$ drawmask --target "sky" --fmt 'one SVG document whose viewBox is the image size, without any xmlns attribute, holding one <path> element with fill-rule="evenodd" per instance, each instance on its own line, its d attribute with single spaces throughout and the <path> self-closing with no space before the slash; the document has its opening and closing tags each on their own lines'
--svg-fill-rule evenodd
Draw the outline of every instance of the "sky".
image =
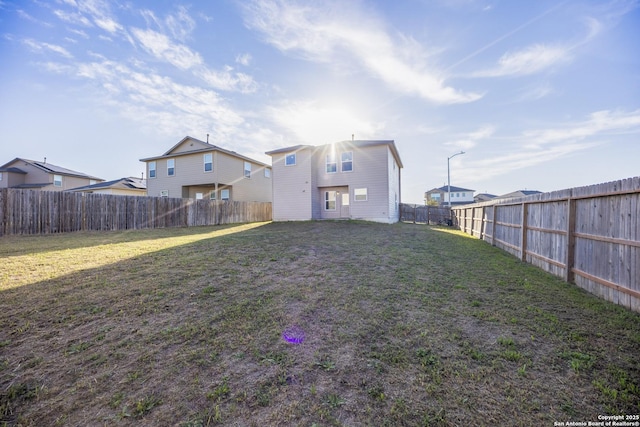
<svg viewBox="0 0 640 427">
<path fill-rule="evenodd" d="M 108 180 L 141 175 L 145 166 L 138 159 L 162 154 L 188 135 L 215 144 L 269 164 L 272 160 L 264 152 L 300 144 L 318 145 L 352 139 L 394 140 L 402 161 L 402 202 L 424 203 L 424 192 L 446 184 L 449 164 L 452 185 L 497 195 L 519 190 L 551 191 L 640 176 L 640 0 L 400 0 L 298 1 L 276 0 L 154 1 L 86 0 L 0 0 L 0 165 L 19 157 L 51 163 Z"/>
</svg>

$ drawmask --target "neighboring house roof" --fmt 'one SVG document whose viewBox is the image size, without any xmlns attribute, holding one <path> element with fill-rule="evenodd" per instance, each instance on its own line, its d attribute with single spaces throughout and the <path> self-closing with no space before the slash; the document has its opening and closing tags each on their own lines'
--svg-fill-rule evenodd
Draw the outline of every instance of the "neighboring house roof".
<svg viewBox="0 0 640 427">
<path fill-rule="evenodd" d="M 518 190 L 513 192 L 498 196 L 497 198 L 507 198 L 520 197 L 532 195 L 541 193 L 541 191 L 531 190 Z"/>
<path fill-rule="evenodd" d="M 3 168 L 5 167 L 0 167 L 0 172 L 19 173 L 23 174 L 27 174 L 27 172 L 15 167 Z"/>
<path fill-rule="evenodd" d="M 7 166 L 16 161 L 20 161 L 31 165 L 47 173 L 61 175 L 77 177 L 96 180 L 103 181 L 103 179 L 88 175 L 84 173 L 75 171 L 45 162 L 34 161 L 22 158 L 16 158 L 11 161 L 1 166 L 0 165 L 0 169 L 7 169 L 8 172 L 10 169 L 18 169 L 19 173 L 26 173 L 18 168 L 7 168 Z M 14 172 L 13 170 L 10 171 Z"/>
<path fill-rule="evenodd" d="M 91 185 L 84 186 L 71 189 L 70 191 L 88 191 L 106 189 L 108 188 L 113 189 L 118 189 L 139 190 L 143 191 L 146 190 L 146 180 L 140 178 L 129 177 L 125 178 L 122 178 L 110 181 L 107 181 Z"/>
<path fill-rule="evenodd" d="M 474 196 L 474 201 L 478 203 L 492 200 L 496 198 L 497 196 L 492 194 L 486 193 L 479 193 Z"/>
<path fill-rule="evenodd" d="M 172 158 L 178 156 L 191 155 L 195 153 L 217 151 L 233 156 L 270 168 L 272 166 L 248 157 L 231 150 L 228 150 L 220 147 L 197 139 L 189 136 L 187 136 L 162 155 L 140 159 L 140 161 L 145 162 L 166 158 Z M 190 140 L 196 144 L 196 149 L 174 153 L 174 151 L 188 140 Z"/>
<path fill-rule="evenodd" d="M 451 187 L 450 185 L 450 190 L 453 192 L 474 192 L 475 190 L 458 187 L 452 185 Z M 446 185 L 443 186 L 429 191 L 437 190 L 447 192 L 449 191 L 449 187 Z"/>
<path fill-rule="evenodd" d="M 344 140 L 333 144 L 338 144 L 350 146 L 357 148 L 372 147 L 370 146 L 388 145 L 399 167 L 404 168 L 396 146 L 394 140 Z M 299 145 L 288 147 L 278 149 L 266 152 L 265 154 L 270 155 L 298 151 L 302 149 L 306 149 L 308 148 L 315 149 L 331 144 L 324 144 L 320 146 Z"/>
</svg>

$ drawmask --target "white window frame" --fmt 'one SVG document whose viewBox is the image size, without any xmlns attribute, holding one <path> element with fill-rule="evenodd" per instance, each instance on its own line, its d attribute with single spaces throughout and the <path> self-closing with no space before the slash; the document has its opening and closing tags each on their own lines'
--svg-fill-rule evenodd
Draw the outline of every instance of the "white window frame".
<svg viewBox="0 0 640 427">
<path fill-rule="evenodd" d="M 154 161 L 149 162 L 148 178 L 153 179 L 155 179 L 157 175 L 156 166 L 156 162 Z"/>
<path fill-rule="evenodd" d="M 271 169 L 269 168 L 265 168 L 264 171 L 264 177 L 267 178 L 271 178 Z"/>
<path fill-rule="evenodd" d="M 349 151 L 341 153 L 341 172 L 353 172 L 353 151 Z M 351 165 L 349 170 L 345 170 L 344 167 L 345 163 L 350 163 L 350 165 Z M 345 154 L 349 154 L 350 155 L 350 159 L 349 160 L 345 160 L 344 158 Z"/>
<path fill-rule="evenodd" d="M 213 154 L 211 153 L 207 153 L 203 154 L 203 165 L 204 173 L 209 173 L 213 172 Z M 207 170 L 207 165 L 209 165 L 209 170 Z"/>
<path fill-rule="evenodd" d="M 366 188 L 355 188 L 354 191 L 354 202 L 364 202 L 368 200 L 368 189 Z"/>
<path fill-rule="evenodd" d="M 328 175 L 329 174 L 337 173 L 337 161 L 335 153 L 331 153 L 326 155 L 326 162 L 325 171 Z"/>
<path fill-rule="evenodd" d="M 161 190 L 160 193 L 160 197 L 167 198 L 169 197 L 169 191 L 167 190 Z"/>
<path fill-rule="evenodd" d="M 225 201 L 231 200 L 230 199 L 230 190 L 228 189 L 221 189 L 220 192 L 220 200 Z"/>
<path fill-rule="evenodd" d="M 196 192 L 195 195 L 195 199 L 198 200 L 202 200 L 203 198 L 203 193 L 201 192 Z"/>
<path fill-rule="evenodd" d="M 53 185 L 56 187 L 62 187 L 62 179 L 63 181 L 62 175 L 54 175 L 53 178 Z"/>
<path fill-rule="evenodd" d="M 336 210 L 337 202 L 337 192 L 333 190 L 327 190 L 326 192 L 325 190 L 324 205 L 324 210 L 327 211 L 334 211 Z M 332 204 L 333 202 L 333 207 L 331 208 L 329 207 L 331 202 Z M 334 196 L 331 200 L 330 196 L 332 195 Z"/>
<path fill-rule="evenodd" d="M 251 177 L 251 168 L 252 170 L 251 163 L 246 161 L 244 163 L 244 177 L 250 179 Z"/>
<path fill-rule="evenodd" d="M 295 152 L 291 152 L 293 153 L 287 153 L 285 156 L 285 166 L 295 166 L 297 161 L 297 156 Z M 293 161 L 291 164 L 289 161 L 291 158 Z"/>
<path fill-rule="evenodd" d="M 167 176 L 175 176 L 175 171 L 176 173 L 175 166 L 175 159 L 167 159 Z"/>
</svg>

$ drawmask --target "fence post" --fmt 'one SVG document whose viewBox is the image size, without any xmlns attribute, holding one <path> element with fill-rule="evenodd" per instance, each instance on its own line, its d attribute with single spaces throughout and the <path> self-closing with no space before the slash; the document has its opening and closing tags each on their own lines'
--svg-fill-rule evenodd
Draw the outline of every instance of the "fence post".
<svg viewBox="0 0 640 427">
<path fill-rule="evenodd" d="M 571 283 L 575 281 L 575 275 L 573 271 L 575 260 L 575 238 L 576 216 L 576 201 L 570 197 L 567 200 L 567 235 L 566 258 L 566 268 L 564 280 Z"/>
<path fill-rule="evenodd" d="M 529 204 L 523 201 L 522 206 L 522 219 L 521 242 L 521 260 L 526 261 L 527 240 L 528 210 Z"/>
</svg>

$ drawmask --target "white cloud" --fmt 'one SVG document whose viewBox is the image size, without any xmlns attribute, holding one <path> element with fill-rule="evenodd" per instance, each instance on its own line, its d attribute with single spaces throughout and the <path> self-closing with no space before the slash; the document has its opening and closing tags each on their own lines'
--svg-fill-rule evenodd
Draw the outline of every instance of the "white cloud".
<svg viewBox="0 0 640 427">
<path fill-rule="evenodd" d="M 26 45 L 33 51 L 38 53 L 42 53 L 45 51 L 51 51 L 56 53 L 67 58 L 73 58 L 73 55 L 62 46 L 41 42 L 36 41 L 31 39 L 26 39 L 22 41 Z"/>
<path fill-rule="evenodd" d="M 513 76 L 519 76 L 533 74 L 549 68 L 559 63 L 571 61 L 570 50 L 568 47 L 535 44 L 527 47 L 519 51 L 506 53 L 499 59 L 496 67 L 486 70 L 473 73 L 472 77 L 490 77 Z"/>
<path fill-rule="evenodd" d="M 101 91 L 100 99 L 104 100 L 105 105 L 113 107 L 124 119 L 138 122 L 142 127 L 170 134 L 180 135 L 198 131 L 211 133 L 214 140 L 227 140 L 237 133 L 237 129 L 244 123 L 243 117 L 235 111 L 214 91 L 195 86 L 180 84 L 170 78 L 150 72 L 138 72 L 121 63 L 107 60 L 63 65 L 52 63 L 45 64 L 46 68 L 53 72 L 63 73 L 82 78 L 95 83 L 96 90 Z"/>
<path fill-rule="evenodd" d="M 523 135 L 525 139 L 529 140 L 532 145 L 539 146 L 558 143 L 565 141 L 577 141 L 601 134 L 617 134 L 636 133 L 640 132 L 640 110 L 629 112 L 603 110 L 591 114 L 587 120 L 575 123 L 569 123 L 563 126 L 550 129 L 525 131 Z"/>
<path fill-rule="evenodd" d="M 87 27 L 91 27 L 92 25 L 91 21 L 86 17 L 79 13 L 68 12 L 60 10 L 55 10 L 54 13 L 58 18 L 64 21 L 72 24 L 79 25 Z"/>
<path fill-rule="evenodd" d="M 112 34 L 122 30 L 123 28 L 119 23 L 112 19 L 108 18 L 96 18 L 94 21 L 97 26 L 108 32 Z"/>
<path fill-rule="evenodd" d="M 168 15 L 165 21 L 167 26 L 175 39 L 182 41 L 184 41 L 189 38 L 196 25 L 195 21 L 189 16 L 187 9 L 183 6 L 179 6 L 177 13 Z"/>
<path fill-rule="evenodd" d="M 245 54 L 240 54 L 236 56 L 236 62 L 242 65 L 247 66 L 249 65 L 252 59 L 252 56 L 248 53 L 243 53 Z"/>
<path fill-rule="evenodd" d="M 459 136 L 452 141 L 445 144 L 460 150 L 469 150 L 473 148 L 477 145 L 479 141 L 484 140 L 489 138 L 493 135 L 495 131 L 495 127 L 491 125 L 485 125 L 475 131 L 467 133 Z"/>
<path fill-rule="evenodd" d="M 201 78 L 212 87 L 220 90 L 231 91 L 238 91 L 242 93 L 248 93 L 255 92 L 257 85 L 251 76 L 243 73 L 232 73 L 233 69 L 231 67 L 227 67 L 222 71 L 217 71 L 204 68 L 195 72 L 195 74 Z"/>
<path fill-rule="evenodd" d="M 278 0 L 256 0 L 245 7 L 246 23 L 249 27 L 262 33 L 267 42 L 284 52 L 294 52 L 309 60 L 334 64 L 339 63 L 350 64 L 354 62 L 398 92 L 413 94 L 437 103 L 462 103 L 475 101 L 480 98 L 480 94 L 463 92 L 446 85 L 444 78 L 436 71 L 423 64 L 422 60 L 426 55 L 422 48 L 414 41 L 401 38 L 395 42 L 383 29 L 384 25 L 361 11 L 351 9 L 344 3 L 323 3 L 320 7 L 315 3 L 288 3 Z"/>
<path fill-rule="evenodd" d="M 202 64 L 202 58 L 197 52 L 193 52 L 190 48 L 185 45 L 173 42 L 164 34 L 151 30 L 144 30 L 135 28 L 131 30 L 133 34 L 147 51 L 157 58 L 168 62 L 180 69 L 185 70 Z"/>
<path fill-rule="evenodd" d="M 481 180 L 506 174 L 513 171 L 541 164 L 561 158 L 569 156 L 607 142 L 607 137 L 611 135 L 630 134 L 640 134 L 640 109 L 630 112 L 605 110 L 592 113 L 586 120 L 561 124 L 545 129 L 526 130 L 519 135 L 507 139 L 514 143 L 507 146 L 501 146 L 500 150 L 492 151 L 492 156 L 478 159 L 482 154 L 481 150 L 477 152 L 475 161 L 465 166 L 465 174 L 475 180 Z"/>
</svg>

